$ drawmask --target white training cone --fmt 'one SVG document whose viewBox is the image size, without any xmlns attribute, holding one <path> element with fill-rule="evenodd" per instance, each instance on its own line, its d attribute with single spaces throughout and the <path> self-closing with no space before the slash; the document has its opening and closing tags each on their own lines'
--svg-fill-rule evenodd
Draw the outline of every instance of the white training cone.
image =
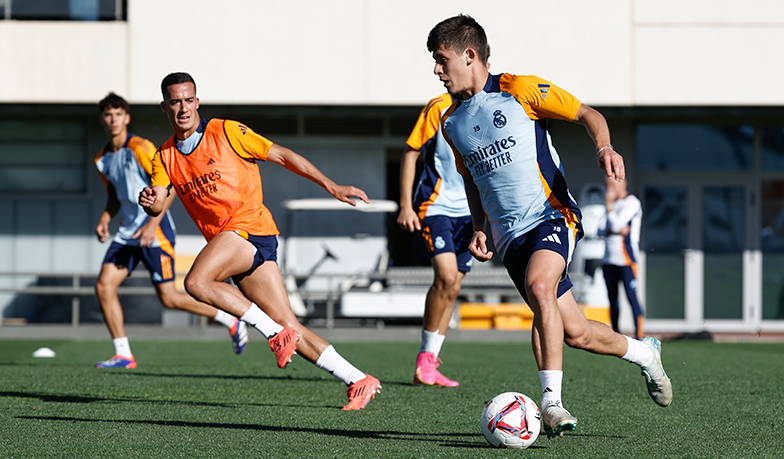
<svg viewBox="0 0 784 459">
<path fill-rule="evenodd" d="M 38 349 L 33 353 L 33 357 L 46 358 L 51 358 L 55 357 L 56 353 L 51 349 L 47 347 L 43 347 Z"/>
</svg>

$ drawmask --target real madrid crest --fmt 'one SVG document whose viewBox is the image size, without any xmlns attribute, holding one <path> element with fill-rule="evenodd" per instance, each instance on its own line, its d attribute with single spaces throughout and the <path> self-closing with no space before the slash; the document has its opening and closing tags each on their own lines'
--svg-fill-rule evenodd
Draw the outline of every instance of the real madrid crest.
<svg viewBox="0 0 784 459">
<path fill-rule="evenodd" d="M 493 123 L 496 128 L 502 128 L 506 125 L 507 121 L 506 117 L 502 114 L 501 110 L 496 110 L 493 114 L 494 118 L 493 119 Z"/>
</svg>

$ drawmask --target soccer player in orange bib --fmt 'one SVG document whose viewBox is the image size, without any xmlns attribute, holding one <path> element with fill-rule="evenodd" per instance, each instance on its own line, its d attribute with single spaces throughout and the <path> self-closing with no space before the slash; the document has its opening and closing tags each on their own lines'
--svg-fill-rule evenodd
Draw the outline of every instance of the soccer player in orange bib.
<svg viewBox="0 0 784 459">
<path fill-rule="evenodd" d="M 95 285 L 96 294 L 106 323 L 113 340 L 115 355 L 110 359 L 96 363 L 96 368 L 136 368 L 137 364 L 125 332 L 123 312 L 117 292 L 118 288 L 141 261 L 149 271 L 158 297 L 164 306 L 206 316 L 227 327 L 236 354 L 242 353 L 247 343 L 247 332 L 245 324 L 225 312 L 195 300 L 187 294 L 177 291 L 174 285 L 173 261 L 175 237 L 175 227 L 168 210 L 174 199 L 173 195 L 167 200 L 161 213 L 155 219 L 147 215 L 137 203 L 138 192 L 150 184 L 151 162 L 156 149 L 151 141 L 128 133 L 130 119 L 129 104 L 117 94 L 111 93 L 99 102 L 101 121 L 109 141 L 95 158 L 95 164 L 107 190 L 107 202 L 95 231 L 99 240 L 104 243 L 110 239 L 109 223 L 115 215 L 120 214 L 121 222 L 103 261 L 99 277 Z"/>
<path fill-rule="evenodd" d="M 284 368 L 294 353 L 298 353 L 314 364 L 347 384 L 349 402 L 342 410 L 363 409 L 381 388 L 379 380 L 359 370 L 338 354 L 334 347 L 300 323 L 292 311 L 277 262 L 277 227 L 268 209 L 264 206 L 261 179 L 256 160 L 271 161 L 321 186 L 337 199 L 355 207 L 352 196 L 368 202 L 366 194 L 356 187 L 336 185 L 306 159 L 287 148 L 275 144 L 236 121 L 199 118 L 195 81 L 188 73 L 171 73 L 160 83 L 163 99 L 161 107 L 168 117 L 175 134 L 163 144 L 153 158 L 152 184 L 139 194 L 139 203 L 151 215 L 158 215 L 172 189 L 177 193 L 187 211 L 206 239 L 207 244 L 197 257 L 185 280 L 185 288 L 193 297 L 238 317 L 261 332 L 269 341 L 280 368 Z M 222 282 L 232 278 L 238 288 Z"/>
</svg>

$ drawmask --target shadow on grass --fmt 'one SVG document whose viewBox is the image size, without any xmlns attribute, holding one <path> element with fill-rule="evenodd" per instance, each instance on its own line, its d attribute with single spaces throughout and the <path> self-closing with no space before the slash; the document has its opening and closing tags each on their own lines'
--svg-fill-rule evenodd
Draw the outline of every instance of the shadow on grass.
<svg viewBox="0 0 784 459">
<path fill-rule="evenodd" d="M 316 408 L 333 409 L 340 408 L 334 405 L 296 405 L 290 404 L 286 405 L 278 403 L 249 403 L 245 402 L 231 403 L 221 403 L 199 402 L 171 400 L 128 398 L 91 397 L 87 396 L 71 395 L 54 395 L 50 394 L 0 391 L 0 397 L 11 397 L 27 399 L 35 399 L 45 402 L 82 404 L 97 403 L 144 403 L 158 405 L 165 405 L 169 404 L 174 405 L 204 407 L 235 408 L 247 406 L 264 407 L 291 408 L 306 408 L 311 409 Z"/>
<path fill-rule="evenodd" d="M 283 376 L 236 375 L 193 374 L 149 373 L 123 370 L 124 371 L 109 371 L 104 373 L 116 376 L 130 376 L 176 378 L 213 379 L 244 380 L 273 381 L 292 381 L 315 382 L 334 382 L 334 380 L 325 378 L 315 377 L 298 377 L 289 375 Z"/>
<path fill-rule="evenodd" d="M 17 416 L 16 419 L 24 419 L 48 421 L 97 423 L 111 423 L 173 427 L 226 429 L 274 432 L 291 432 L 306 433 L 363 439 L 371 439 L 401 441 L 427 441 L 439 443 L 443 446 L 463 448 L 479 448 L 484 449 L 491 448 L 483 441 L 458 440 L 461 438 L 482 439 L 481 434 L 473 433 L 434 433 L 387 431 L 382 432 L 341 429 L 325 429 L 294 427 L 274 426 L 255 424 L 243 424 L 150 420 L 115 420 L 91 419 L 71 417 Z"/>
</svg>

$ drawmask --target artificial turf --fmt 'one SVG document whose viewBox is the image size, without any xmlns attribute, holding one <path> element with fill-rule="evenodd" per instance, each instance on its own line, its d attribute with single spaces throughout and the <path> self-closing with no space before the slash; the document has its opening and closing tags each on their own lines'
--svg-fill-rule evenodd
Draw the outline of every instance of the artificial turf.
<svg viewBox="0 0 784 459">
<path fill-rule="evenodd" d="M 106 342 L 0 340 L 0 458 L 55 457 L 80 458 L 120 457 L 237 458 L 373 457 L 469 458 L 484 457 L 655 458 L 784 458 L 784 344 L 677 341 L 663 343 L 663 361 L 675 388 L 673 405 L 661 409 L 650 400 L 637 367 L 618 359 L 565 349 L 564 404 L 579 421 L 577 429 L 561 438 L 540 437 L 528 450 L 500 450 L 489 447 L 481 435 L 478 418 L 486 402 L 500 392 L 513 391 L 527 393 L 538 403 L 540 386 L 529 343 L 446 343 L 441 354 L 443 374 L 462 383 L 458 388 L 415 386 L 411 383 L 417 343 L 338 343 L 336 349 L 355 365 L 382 380 L 382 393 L 361 412 L 340 411 L 346 400 L 344 385 L 298 356 L 285 370 L 278 369 L 266 343 L 251 341 L 244 355 L 234 356 L 227 342 L 134 341 L 133 347 L 139 366 L 135 370 L 93 368 L 94 362 L 108 358 Z M 55 358 L 32 358 L 32 352 L 43 345 L 56 351 Z"/>
</svg>

